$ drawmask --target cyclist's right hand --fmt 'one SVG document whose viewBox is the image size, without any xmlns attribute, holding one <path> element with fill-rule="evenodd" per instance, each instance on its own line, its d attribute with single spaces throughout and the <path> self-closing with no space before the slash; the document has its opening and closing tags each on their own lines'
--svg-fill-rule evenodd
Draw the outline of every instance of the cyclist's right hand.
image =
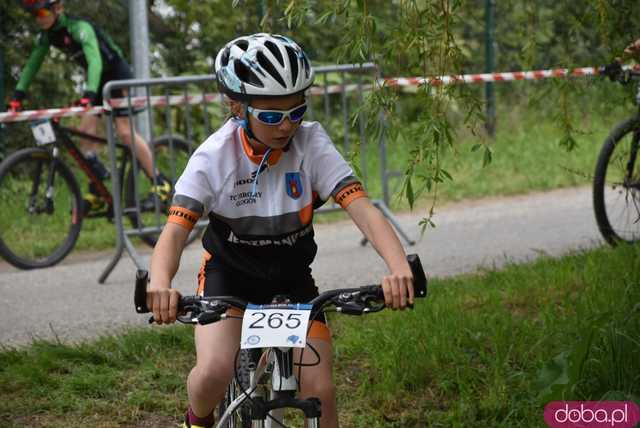
<svg viewBox="0 0 640 428">
<path fill-rule="evenodd" d="M 23 110 L 23 101 L 26 97 L 26 93 L 24 91 L 16 89 L 13 96 L 11 100 L 7 106 L 7 111 L 14 113 L 18 112 Z"/>
<path fill-rule="evenodd" d="M 148 309 L 153 313 L 154 321 L 159 324 L 170 324 L 175 322 L 178 314 L 178 305 L 181 295 L 177 290 L 168 288 L 155 289 L 151 288 L 147 290 L 146 301 Z"/>
<path fill-rule="evenodd" d="M 23 108 L 22 102 L 21 101 L 16 99 L 12 99 L 9 103 L 7 107 L 7 111 L 11 113 L 15 113 L 20 112 Z"/>
</svg>

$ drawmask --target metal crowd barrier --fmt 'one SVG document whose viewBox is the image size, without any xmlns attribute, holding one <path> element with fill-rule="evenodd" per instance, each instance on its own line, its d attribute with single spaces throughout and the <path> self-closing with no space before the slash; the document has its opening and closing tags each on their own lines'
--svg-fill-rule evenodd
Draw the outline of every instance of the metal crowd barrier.
<svg viewBox="0 0 640 428">
<path fill-rule="evenodd" d="M 226 115 L 220 94 L 207 92 L 207 88 L 215 88 L 215 77 L 211 75 L 111 81 L 104 86 L 103 97 L 107 106 L 123 108 L 128 111 L 128 125 L 132 135 L 134 130 L 134 117 L 138 114 L 146 114 L 150 127 L 149 141 L 153 141 L 161 134 L 169 148 L 170 179 L 175 183 L 181 172 L 180 165 L 176 165 L 176 144 L 185 139 L 190 153 L 225 121 Z M 362 106 L 364 99 L 364 91 L 370 89 L 379 75 L 374 63 L 316 67 L 316 84 L 308 92 L 309 110 L 307 120 L 319 120 L 345 157 L 351 152 L 353 139 L 359 139 L 360 174 L 366 188 L 370 178 L 367 166 L 367 158 L 371 144 L 364 114 L 353 115 L 354 106 Z M 125 249 L 138 268 L 148 268 L 131 240 L 132 236 L 149 237 L 159 234 L 165 222 L 159 202 L 156 197 L 154 213 L 142 212 L 143 184 L 139 179 L 141 168 L 138 164 L 135 151 L 131 150 L 135 197 L 134 204 L 124 207 L 117 163 L 115 121 L 114 115 L 106 114 L 105 119 L 108 140 L 114 204 L 114 221 L 116 228 L 116 245 L 115 254 L 99 278 L 99 283 L 105 281 L 120 259 Z M 382 198 L 372 198 L 373 203 L 388 218 L 403 239 L 410 245 L 414 243 L 401 228 L 389 208 L 389 179 L 400 174 L 388 170 L 387 165 L 384 116 L 377 117 L 378 125 L 382 130 L 377 141 L 380 166 L 379 177 L 381 184 Z M 316 210 L 317 214 L 341 210 L 335 203 Z M 125 89 L 128 95 L 124 98 L 112 99 L 111 92 L 117 89 Z M 125 217 L 136 219 L 137 226 L 125 226 Z M 206 226 L 207 220 L 205 215 L 197 225 L 198 230 Z M 153 164 L 155 170 L 158 160 L 154 152 Z M 357 122 L 357 127 L 350 125 Z"/>
</svg>

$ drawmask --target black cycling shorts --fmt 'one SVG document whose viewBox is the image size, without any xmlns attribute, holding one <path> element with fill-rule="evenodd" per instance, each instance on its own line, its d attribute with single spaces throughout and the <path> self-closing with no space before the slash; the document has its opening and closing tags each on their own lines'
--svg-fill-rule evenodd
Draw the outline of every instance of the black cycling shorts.
<svg viewBox="0 0 640 428">
<path fill-rule="evenodd" d="M 122 57 L 120 60 L 111 64 L 109 70 L 102 74 L 96 100 L 96 105 L 103 105 L 103 89 L 106 84 L 107 83 L 114 80 L 120 80 L 133 79 L 134 76 L 129 65 Z M 117 117 L 129 116 L 129 108 L 127 107 L 114 109 L 108 114 L 112 114 Z M 111 98 L 126 98 L 125 89 L 121 88 L 111 90 Z M 144 110 L 144 109 L 131 107 L 131 113 L 136 114 Z"/>
<path fill-rule="evenodd" d="M 242 273 L 227 267 L 218 262 L 205 251 L 199 274 L 199 284 L 197 294 L 203 296 L 234 296 L 255 304 L 270 304 L 274 297 L 280 295 L 286 295 L 294 303 L 306 303 L 319 295 L 317 287 L 309 269 L 308 273 L 295 279 L 272 280 L 268 281 L 249 277 Z M 326 319 L 322 311 L 313 319 L 326 323 Z"/>
</svg>

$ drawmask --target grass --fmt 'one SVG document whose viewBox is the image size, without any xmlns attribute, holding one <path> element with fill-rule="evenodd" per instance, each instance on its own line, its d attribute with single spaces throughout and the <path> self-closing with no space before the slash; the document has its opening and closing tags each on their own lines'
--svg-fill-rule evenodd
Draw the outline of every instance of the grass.
<svg viewBox="0 0 640 428">
<path fill-rule="evenodd" d="M 335 349 L 335 371 L 342 427 L 504 426 L 545 426 L 542 417 L 545 403 L 556 399 L 595 400 L 603 399 L 640 400 L 640 247 L 623 246 L 575 253 L 559 259 L 542 258 L 530 264 L 512 265 L 500 271 L 486 270 L 476 274 L 431 281 L 429 297 L 410 312 L 384 312 L 366 317 L 331 316 Z M 28 347 L 0 351 L 0 426 L 11 428 L 20 426 L 43 427 L 95 426 L 102 427 L 175 426 L 186 405 L 185 378 L 195 359 L 190 326 L 146 328 L 77 345 L 37 342 Z"/>
<path fill-rule="evenodd" d="M 430 301 L 411 314 L 385 313 L 373 319 L 344 319 L 338 324 L 337 337 L 338 372 L 352 379 L 349 387 L 341 390 L 348 406 L 343 413 L 348 426 L 378 426 L 393 427 L 428 426 L 545 426 L 542 417 L 544 405 L 553 400 L 598 400 L 603 399 L 640 400 L 640 269 L 640 249 L 627 247 L 614 250 L 605 248 L 569 256 L 557 260 L 543 259 L 529 265 L 512 266 L 500 272 L 490 271 L 475 275 L 433 282 Z M 352 367 L 361 372 L 354 377 Z"/>
</svg>

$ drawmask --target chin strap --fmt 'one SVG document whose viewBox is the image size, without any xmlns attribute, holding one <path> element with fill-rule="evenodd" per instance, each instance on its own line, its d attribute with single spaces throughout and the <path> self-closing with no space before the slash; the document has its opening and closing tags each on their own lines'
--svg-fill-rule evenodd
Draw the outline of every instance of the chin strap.
<svg viewBox="0 0 640 428">
<path fill-rule="evenodd" d="M 268 158 L 272 152 L 272 149 L 269 147 L 263 155 L 263 156 L 256 172 L 256 176 L 253 184 L 252 191 L 252 195 L 255 195 L 256 193 L 257 186 L 260 173 L 262 171 L 262 167 L 265 162 L 267 162 Z M 268 163 L 267 166 L 268 168 Z"/>
<path fill-rule="evenodd" d="M 266 147 L 268 148 L 263 155 L 260 163 L 256 172 L 256 176 L 253 185 L 252 190 L 252 194 L 255 196 L 258 182 L 258 179 L 264 163 L 267 162 L 269 157 L 272 152 L 272 148 L 267 145 L 255 136 L 250 127 L 249 122 L 249 109 L 248 111 L 249 103 L 244 101 L 243 106 L 245 114 L 244 115 L 244 119 L 238 119 L 239 124 L 240 124 L 246 133 L 247 137 L 256 141 Z"/>
<path fill-rule="evenodd" d="M 260 143 L 261 144 L 266 146 L 266 144 L 264 143 L 255 136 L 250 127 L 249 122 L 249 105 L 248 101 L 243 103 L 244 113 L 244 119 L 240 119 L 239 121 L 246 133 L 248 138 L 252 139 Z"/>
</svg>

